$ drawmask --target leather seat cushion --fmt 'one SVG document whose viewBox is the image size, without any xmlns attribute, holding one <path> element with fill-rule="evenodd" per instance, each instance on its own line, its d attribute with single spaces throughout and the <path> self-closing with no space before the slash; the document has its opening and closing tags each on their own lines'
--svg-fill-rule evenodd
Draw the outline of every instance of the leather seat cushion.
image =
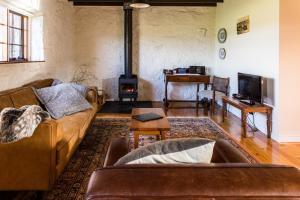
<svg viewBox="0 0 300 200">
<path fill-rule="evenodd" d="M 76 121 L 71 121 L 66 117 L 63 118 L 57 121 L 58 125 L 57 130 L 57 141 L 58 141 L 56 149 L 57 149 L 57 164 L 64 161 L 67 156 L 78 142 L 79 142 L 79 138 L 80 126 Z"/>
<path fill-rule="evenodd" d="M 79 128 L 80 132 L 79 131 L 79 136 L 81 139 L 90 121 L 90 119 L 92 115 L 92 109 L 88 109 L 88 110 L 81 112 L 68 116 L 64 117 L 64 121 L 65 119 L 66 121 L 76 123 Z"/>
</svg>

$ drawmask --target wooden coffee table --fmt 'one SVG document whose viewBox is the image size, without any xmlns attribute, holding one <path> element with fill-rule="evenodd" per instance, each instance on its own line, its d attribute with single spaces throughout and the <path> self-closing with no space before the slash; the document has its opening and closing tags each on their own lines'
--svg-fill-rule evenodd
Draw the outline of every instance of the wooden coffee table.
<svg viewBox="0 0 300 200">
<path fill-rule="evenodd" d="M 132 111 L 132 116 L 137 115 L 149 113 L 155 113 L 164 117 L 162 119 L 146 122 L 141 122 L 137 120 L 133 119 L 132 119 L 130 127 L 130 130 L 133 131 L 134 135 L 134 148 L 138 147 L 139 140 L 139 136 L 142 135 L 156 135 L 158 140 L 164 140 L 165 138 L 165 133 L 166 131 L 170 131 L 170 126 L 169 121 L 168 121 L 162 108 L 134 108 Z"/>
</svg>

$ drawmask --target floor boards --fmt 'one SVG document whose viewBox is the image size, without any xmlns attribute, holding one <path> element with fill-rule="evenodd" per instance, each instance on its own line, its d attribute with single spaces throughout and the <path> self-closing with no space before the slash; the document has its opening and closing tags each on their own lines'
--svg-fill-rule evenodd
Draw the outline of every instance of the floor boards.
<svg viewBox="0 0 300 200">
<path fill-rule="evenodd" d="M 260 132 L 256 132 L 253 136 L 251 133 L 248 133 L 249 137 L 244 139 L 241 135 L 242 131 L 241 126 L 240 119 L 233 115 L 229 113 L 227 120 L 223 124 L 222 122 L 220 109 L 219 108 L 214 116 L 208 116 L 218 124 L 234 139 L 246 150 L 255 157 L 258 161 L 262 163 L 273 164 L 278 164 L 291 165 L 296 167 L 300 170 L 300 143 L 284 143 L 280 144 L 276 141 L 267 139 L 266 135 Z M 167 116 L 172 117 L 197 117 L 195 109 L 169 109 Z M 131 117 L 127 114 L 98 114 L 98 118 L 106 118 Z M 163 106 L 161 102 L 155 102 L 156 107 Z M 199 116 L 201 117 L 205 116 L 203 111 L 199 111 Z"/>
</svg>

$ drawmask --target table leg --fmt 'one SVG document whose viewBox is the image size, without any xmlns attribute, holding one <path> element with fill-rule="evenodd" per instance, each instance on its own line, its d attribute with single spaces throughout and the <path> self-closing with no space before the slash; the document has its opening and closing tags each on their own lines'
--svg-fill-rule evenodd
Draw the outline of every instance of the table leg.
<svg viewBox="0 0 300 200">
<path fill-rule="evenodd" d="M 165 111 L 169 110 L 168 109 L 168 82 L 169 81 L 165 80 L 165 97 L 164 102 L 165 106 L 164 104 L 165 108 Z"/>
<path fill-rule="evenodd" d="M 270 138 L 271 138 L 272 128 L 272 112 L 270 109 L 267 113 L 267 137 Z"/>
<path fill-rule="evenodd" d="M 225 122 L 225 118 L 227 114 L 227 104 L 224 100 L 222 103 L 222 118 L 223 124 Z"/>
<path fill-rule="evenodd" d="M 139 133 L 138 132 L 134 132 L 134 147 L 135 149 L 138 148 L 139 144 Z"/>
<path fill-rule="evenodd" d="M 208 103 L 209 102 L 205 101 L 204 106 L 204 113 L 207 117 L 208 115 Z"/>
<path fill-rule="evenodd" d="M 165 137 L 165 133 L 166 132 L 162 131 L 160 132 L 161 140 L 165 140 L 166 138 Z"/>
<path fill-rule="evenodd" d="M 200 86 L 201 85 L 197 84 L 197 90 L 196 97 L 197 95 L 196 104 L 196 113 L 197 117 L 199 113 L 199 103 L 200 105 L 199 98 L 199 94 Z"/>
<path fill-rule="evenodd" d="M 242 133 L 243 137 L 245 137 L 246 139 L 247 135 L 247 113 L 243 111 L 242 112 L 242 121 L 241 119 L 242 125 Z"/>
</svg>

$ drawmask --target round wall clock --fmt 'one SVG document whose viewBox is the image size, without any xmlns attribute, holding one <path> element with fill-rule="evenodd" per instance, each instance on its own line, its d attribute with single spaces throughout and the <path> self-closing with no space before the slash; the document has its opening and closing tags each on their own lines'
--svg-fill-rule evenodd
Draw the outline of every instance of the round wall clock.
<svg viewBox="0 0 300 200">
<path fill-rule="evenodd" d="M 226 52 L 225 48 L 221 48 L 219 51 L 219 55 L 220 59 L 224 60 L 226 57 Z"/>
<path fill-rule="evenodd" d="M 227 32 L 225 28 L 223 28 L 219 30 L 218 35 L 218 41 L 221 43 L 225 43 L 227 39 Z"/>
</svg>

